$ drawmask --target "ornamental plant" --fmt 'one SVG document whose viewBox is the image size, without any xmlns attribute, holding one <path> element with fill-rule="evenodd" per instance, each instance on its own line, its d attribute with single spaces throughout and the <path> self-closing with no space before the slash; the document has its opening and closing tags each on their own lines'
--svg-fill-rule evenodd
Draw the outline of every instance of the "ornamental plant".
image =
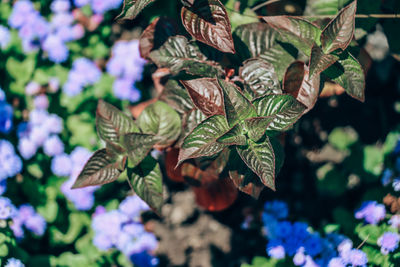
<svg viewBox="0 0 400 267">
<path fill-rule="evenodd" d="M 364 101 L 364 73 L 360 64 L 348 50 L 354 34 L 357 1 L 351 2 L 323 27 L 299 17 L 285 16 L 270 16 L 258 17 L 259 21 L 237 26 L 233 32 L 225 7 L 219 0 L 182 0 L 181 20 L 186 32 L 179 28 L 173 19 L 160 17 L 154 20 L 144 31 L 139 41 L 140 55 L 156 65 L 159 73 L 163 73 L 160 81 L 163 85 L 155 101 L 146 107 L 138 118 L 134 120 L 110 104 L 100 100 L 96 111 L 96 123 L 98 135 L 107 146 L 94 153 L 77 179 L 73 188 L 109 183 L 117 179 L 126 169 L 134 191 L 155 210 L 159 212 L 163 201 L 162 173 L 159 164 L 149 153 L 152 149 L 165 150 L 169 148 L 179 149 L 175 168 L 184 176 L 189 176 L 187 170 L 193 168 L 204 174 L 191 177 L 201 183 L 206 175 L 218 179 L 225 179 L 229 176 L 238 189 L 257 198 L 265 185 L 275 191 L 275 177 L 282 166 L 284 155 L 279 138 L 282 133 L 290 129 L 296 121 L 314 107 L 322 85 L 326 81 L 331 81 L 341 86 L 353 98 Z M 119 19 L 133 19 L 153 0 L 126 0 Z"/>
</svg>

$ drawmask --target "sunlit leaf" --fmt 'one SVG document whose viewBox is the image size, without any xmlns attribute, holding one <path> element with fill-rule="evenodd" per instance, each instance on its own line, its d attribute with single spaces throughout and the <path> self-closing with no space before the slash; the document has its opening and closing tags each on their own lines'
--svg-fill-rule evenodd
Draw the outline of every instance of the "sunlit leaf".
<svg viewBox="0 0 400 267">
<path fill-rule="evenodd" d="M 248 142 L 248 146 L 236 146 L 236 149 L 239 155 L 245 163 L 252 171 L 258 175 L 264 185 L 265 185 L 275 191 L 275 158 L 273 148 L 267 136 L 267 138 L 261 143 L 256 143 L 250 140 Z"/>
<path fill-rule="evenodd" d="M 357 1 L 353 1 L 353 2 L 339 12 L 339 13 L 326 27 L 323 31 L 321 35 L 321 42 L 323 51 L 327 54 L 339 49 L 345 50 L 350 43 L 353 37 L 355 28 L 355 17 L 357 5 Z"/>
<path fill-rule="evenodd" d="M 149 4 L 155 0 L 124 0 L 124 4 L 122 10 L 122 12 L 118 15 L 117 19 L 133 19 Z"/>
<path fill-rule="evenodd" d="M 79 188 L 96 185 L 100 185 L 112 182 L 116 180 L 125 168 L 126 158 L 127 157 L 121 158 L 106 149 L 102 149 L 95 152 L 85 165 L 83 169 L 79 175 L 72 188 Z"/>
<path fill-rule="evenodd" d="M 192 80 L 180 81 L 184 86 L 187 90 L 195 106 L 199 109 L 208 117 L 214 115 L 223 115 L 224 113 L 222 94 L 221 90 L 218 85 L 217 79 L 213 78 L 202 78 Z"/>
<path fill-rule="evenodd" d="M 268 126 L 275 120 L 276 120 L 276 116 L 270 116 L 268 117 L 258 117 L 250 118 L 245 120 L 245 126 L 247 130 L 248 135 L 252 140 L 256 142 L 260 140 L 263 136 L 268 128 L 272 128 Z M 287 119 L 287 117 L 284 118 Z"/>
<path fill-rule="evenodd" d="M 312 49 L 309 66 L 310 78 L 314 75 L 318 75 L 319 74 L 337 61 L 339 58 L 338 56 L 331 54 L 325 54 L 319 46 L 315 45 L 312 48 Z"/>
<path fill-rule="evenodd" d="M 243 125 L 239 124 L 237 124 L 229 130 L 216 140 L 219 142 L 219 143 L 227 145 L 246 145 L 246 138 L 244 134 L 243 133 Z"/>
<path fill-rule="evenodd" d="M 152 148 L 157 142 L 157 140 L 155 136 L 151 134 L 134 133 L 130 133 L 123 136 L 123 142 L 124 146 L 127 151 L 128 155 L 128 160 L 129 158 L 128 165 L 130 167 L 134 167 L 137 165 L 145 158 Z"/>
<path fill-rule="evenodd" d="M 198 125 L 207 118 L 204 114 L 204 113 L 197 109 L 192 109 L 183 115 L 182 120 L 183 124 L 182 125 L 182 131 L 181 136 L 177 144 L 180 147 L 185 137 Z"/>
<path fill-rule="evenodd" d="M 239 88 L 235 85 L 233 83 L 218 79 L 218 85 L 222 88 L 224 103 L 224 107 L 227 120 L 230 127 L 232 127 L 238 123 L 244 120 L 244 119 L 256 116 L 256 112 L 254 107 L 248 99 L 241 93 Z"/>
<path fill-rule="evenodd" d="M 182 86 L 181 87 L 177 81 L 170 79 L 169 79 L 164 88 L 160 96 L 159 95 L 159 100 L 165 102 L 175 110 L 180 113 L 183 114 L 193 109 L 194 107 L 192 103 L 191 99 L 187 91 Z"/>
<path fill-rule="evenodd" d="M 128 176 L 130 179 L 133 188 L 136 194 L 149 205 L 153 209 L 160 213 L 163 199 L 162 174 L 158 162 L 150 156 L 147 156 L 137 167 L 133 168 L 128 168 Z"/>
<path fill-rule="evenodd" d="M 217 0 L 196 0 L 191 7 L 183 7 L 181 12 L 182 22 L 187 31 L 197 40 L 207 44 L 223 52 L 235 53 L 235 50 L 231 33 L 231 27 L 228 16 L 223 4 Z"/>
</svg>

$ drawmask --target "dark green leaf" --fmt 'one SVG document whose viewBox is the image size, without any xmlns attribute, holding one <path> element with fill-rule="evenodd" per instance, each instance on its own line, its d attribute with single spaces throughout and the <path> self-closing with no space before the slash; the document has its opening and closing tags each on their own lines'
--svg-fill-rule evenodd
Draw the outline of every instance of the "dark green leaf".
<svg viewBox="0 0 400 267">
<path fill-rule="evenodd" d="M 181 120 L 177 112 L 165 103 L 160 101 L 158 101 L 152 104 L 151 104 L 145 108 L 138 118 L 137 123 L 139 127 L 143 133 L 152 134 L 156 135 L 157 139 L 156 145 L 160 148 L 164 148 L 169 146 L 174 143 L 179 136 L 181 132 Z"/>
<path fill-rule="evenodd" d="M 258 117 L 250 118 L 245 120 L 245 126 L 247 130 L 249 138 L 256 142 L 260 140 L 263 136 L 268 128 L 270 128 L 269 126 L 276 118 L 276 116 L 271 116 L 269 117 Z"/>
<path fill-rule="evenodd" d="M 344 88 L 347 94 L 356 99 L 363 102 L 365 98 L 365 75 L 363 70 L 359 62 L 348 52 L 343 52 L 340 56 L 339 60 L 325 71 L 324 74 L 328 76 L 332 81 L 338 84 Z"/>
<path fill-rule="evenodd" d="M 318 75 L 319 74 L 337 61 L 339 58 L 338 56 L 331 54 L 325 54 L 320 47 L 314 44 L 311 54 L 309 66 L 310 78 L 314 75 Z"/>
<path fill-rule="evenodd" d="M 261 143 L 256 143 L 248 139 L 248 146 L 236 146 L 237 151 L 239 155 L 248 167 L 256 174 L 260 177 L 262 183 L 273 190 L 275 190 L 275 158 L 273 148 L 267 136 L 267 138 Z"/>
<path fill-rule="evenodd" d="M 183 121 L 182 129 L 182 133 L 179 142 L 178 140 L 178 145 L 179 147 L 182 143 L 185 137 L 198 125 L 207 118 L 204 114 L 204 113 L 197 109 L 192 109 L 183 115 L 182 121 Z"/>
<path fill-rule="evenodd" d="M 136 168 L 128 168 L 128 176 L 130 179 L 133 188 L 136 194 L 143 200 L 152 208 L 160 214 L 161 208 L 163 201 L 163 196 L 162 177 L 160 167 L 157 161 L 150 156 L 147 156 Z"/>
<path fill-rule="evenodd" d="M 222 94 L 221 90 L 218 85 L 217 79 L 213 78 L 202 78 L 192 80 L 180 81 L 184 86 L 187 90 L 195 106 L 200 110 L 208 117 L 214 115 L 223 115 L 224 113 Z"/>
<path fill-rule="evenodd" d="M 150 52 L 149 58 L 160 68 L 167 68 L 175 75 L 184 70 L 193 75 L 198 75 L 202 76 L 207 75 L 210 77 L 221 76 L 224 72 L 217 63 L 207 60 L 197 47 L 189 43 L 187 39 L 183 36 L 172 36 L 157 50 Z"/>
<path fill-rule="evenodd" d="M 188 112 L 194 108 L 190 97 L 188 93 L 185 89 L 186 88 L 181 87 L 177 81 L 170 79 L 169 79 L 164 88 L 160 96 L 159 95 L 159 100 L 166 102 L 171 107 L 178 112 L 182 114 Z"/>
<path fill-rule="evenodd" d="M 355 28 L 355 17 L 357 5 L 357 1 L 355 0 L 350 4 L 339 12 L 339 13 L 326 27 L 323 31 L 321 37 L 321 42 L 323 51 L 327 54 L 339 49 L 345 50 L 350 43 L 353 37 Z"/>
<path fill-rule="evenodd" d="M 206 119 L 193 129 L 193 130 L 184 140 L 179 153 L 178 164 L 185 160 L 190 158 L 194 158 L 202 156 L 211 156 L 221 151 L 224 147 L 226 146 L 215 141 L 226 132 L 229 128 L 225 117 L 221 115 L 215 115 Z"/>
<path fill-rule="evenodd" d="M 129 160 L 127 165 L 130 167 L 134 167 L 140 163 L 147 155 L 155 144 L 156 144 L 157 140 L 154 135 L 150 134 L 135 133 L 131 133 L 123 136 L 123 142 L 124 146 L 127 151 Z"/>
<path fill-rule="evenodd" d="M 244 81 L 245 86 L 250 90 L 254 92 L 259 96 L 267 94 L 281 94 L 282 92 L 278 78 L 272 65 L 264 60 L 255 58 L 257 59 L 249 59 L 243 63 L 244 66 L 240 68 L 239 74 Z"/>
<path fill-rule="evenodd" d="M 219 86 L 222 88 L 224 103 L 225 114 L 229 125 L 231 127 L 242 121 L 247 118 L 254 117 L 256 116 L 256 112 L 254 107 L 248 99 L 242 94 L 237 86 L 232 83 L 219 79 L 218 80 Z"/>
<path fill-rule="evenodd" d="M 246 138 L 243 133 L 243 125 L 239 124 L 237 124 L 229 130 L 220 137 L 217 140 L 217 142 L 222 144 L 229 145 L 246 145 Z"/>
<path fill-rule="evenodd" d="M 295 60 L 295 56 L 288 51 L 283 45 L 277 43 L 272 47 L 261 54 L 260 57 L 262 59 L 273 65 L 279 80 L 282 80 L 286 71 L 286 70 L 291 63 Z"/>
<path fill-rule="evenodd" d="M 125 114 L 115 107 L 101 100 L 100 100 L 97 107 L 96 120 L 97 131 L 100 138 L 105 141 L 113 145 L 119 146 L 120 137 L 127 133 L 140 132 L 139 128 L 137 127 L 132 118 L 130 118 Z"/>
<path fill-rule="evenodd" d="M 217 0 L 196 0 L 191 7 L 183 7 L 181 12 L 182 22 L 187 31 L 197 40 L 207 44 L 223 52 L 235 53 L 235 51 L 231 31 L 231 27 L 228 16 L 223 4 Z"/>
<path fill-rule="evenodd" d="M 254 100 L 253 103 L 256 108 L 258 115 L 262 117 L 273 117 L 273 121 L 269 124 L 267 130 L 272 130 L 281 131 L 285 130 L 298 120 L 298 119 L 303 113 L 306 109 L 306 107 L 290 95 L 267 95 Z"/>
<path fill-rule="evenodd" d="M 263 18 L 266 22 L 280 32 L 282 39 L 286 42 L 291 44 L 304 53 L 305 55 L 310 56 L 311 52 L 311 48 L 315 41 L 318 45 L 321 31 L 317 26 L 306 20 L 298 17 L 284 16 L 268 16 Z"/>
<path fill-rule="evenodd" d="M 116 180 L 124 169 L 125 169 L 126 157 L 121 159 L 117 155 L 110 152 L 105 149 L 102 149 L 95 152 L 85 165 L 83 169 L 72 187 L 73 189 L 96 185 L 100 185 L 112 182 Z"/>
<path fill-rule="evenodd" d="M 118 16 L 117 19 L 133 19 L 149 4 L 155 0 L 124 0 L 122 11 Z"/>
</svg>

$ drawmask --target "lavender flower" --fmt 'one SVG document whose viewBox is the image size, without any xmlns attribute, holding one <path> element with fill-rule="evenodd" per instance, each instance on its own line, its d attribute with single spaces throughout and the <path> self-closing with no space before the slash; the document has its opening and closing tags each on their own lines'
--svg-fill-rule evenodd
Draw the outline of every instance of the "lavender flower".
<svg viewBox="0 0 400 267">
<path fill-rule="evenodd" d="M 267 250 L 267 254 L 271 257 L 277 259 L 281 259 L 285 258 L 285 250 L 283 246 L 279 245 L 280 246 L 269 247 Z"/>
<path fill-rule="evenodd" d="M 24 159 L 26 159 L 26 160 L 31 158 L 36 154 L 38 146 L 30 139 L 24 137 L 19 140 L 18 149 L 19 152 Z"/>
<path fill-rule="evenodd" d="M 16 175 L 17 173 L 21 172 L 22 168 L 22 162 L 20 158 L 15 154 L 15 152 L 14 148 L 12 144 L 6 140 L 0 140 L 0 181 Z"/>
<path fill-rule="evenodd" d="M 349 263 L 353 265 L 351 266 L 366 266 L 367 262 L 368 264 L 368 259 L 366 254 L 362 251 L 357 249 L 351 249 L 353 250 L 349 251 L 348 260 L 349 258 Z"/>
<path fill-rule="evenodd" d="M 69 72 L 68 79 L 63 88 L 63 92 L 69 96 L 73 96 L 78 95 L 82 91 L 84 86 L 92 85 L 98 81 L 101 77 L 101 71 L 93 62 L 88 59 L 84 58 L 79 58 L 74 61 L 71 71 Z"/>
<path fill-rule="evenodd" d="M 392 252 L 398 248 L 400 239 L 399 235 L 397 233 L 387 232 L 386 232 L 377 240 L 377 244 L 381 247 L 381 250 L 382 254 L 386 255 L 390 252 Z"/>
<path fill-rule="evenodd" d="M 58 78 L 54 77 L 53 77 L 49 79 L 48 86 L 49 86 L 50 92 L 55 93 L 58 91 L 60 84 L 60 82 Z"/>
<path fill-rule="evenodd" d="M 54 174 L 58 176 L 68 176 L 71 174 L 72 170 L 72 163 L 70 157 L 66 154 L 62 154 L 55 156 L 52 160 L 51 165 L 51 169 Z"/>
<path fill-rule="evenodd" d="M 7 261 L 5 266 L 3 267 L 25 267 L 25 266 L 22 262 L 21 260 L 14 258 L 9 258 Z"/>
<path fill-rule="evenodd" d="M 382 185 L 385 186 L 386 186 L 390 183 L 393 173 L 390 169 L 385 169 L 382 176 L 381 181 Z"/>
<path fill-rule="evenodd" d="M 24 237 L 24 231 L 23 227 L 30 231 L 36 235 L 41 236 L 44 234 L 47 224 L 44 218 L 35 211 L 33 207 L 29 204 L 25 204 L 20 206 L 13 218 L 13 223 L 11 228 L 15 236 L 20 239 Z"/>
<path fill-rule="evenodd" d="M 306 255 L 304 253 L 305 250 L 304 247 L 300 247 L 293 258 L 293 261 L 294 265 L 299 266 L 303 265 L 304 263 L 305 265 L 306 259 Z"/>
<path fill-rule="evenodd" d="M 62 154 L 64 151 L 64 145 L 60 138 L 56 135 L 51 135 L 45 142 L 43 148 L 46 155 L 50 156 L 54 156 Z"/>
<path fill-rule="evenodd" d="M 40 91 L 41 87 L 39 83 L 32 81 L 28 83 L 25 88 L 25 92 L 27 95 L 31 95 L 38 94 Z"/>
<path fill-rule="evenodd" d="M 48 97 L 44 94 L 43 94 L 36 96 L 34 99 L 34 107 L 37 109 L 42 109 L 46 110 L 49 106 L 49 102 Z"/>
<path fill-rule="evenodd" d="M 399 228 L 400 224 L 400 215 L 393 215 L 388 222 L 391 227 L 395 228 Z"/>
<path fill-rule="evenodd" d="M 70 7 L 70 2 L 67 0 L 56 0 L 52 2 L 50 6 L 52 12 L 57 13 L 65 12 L 69 11 Z"/>
<path fill-rule="evenodd" d="M 0 197 L 0 219 L 4 220 L 11 219 L 14 215 L 16 213 L 16 209 L 14 205 L 12 204 L 11 200 L 5 197 Z"/>
<path fill-rule="evenodd" d="M 376 224 L 382 220 L 383 220 L 386 214 L 385 208 L 383 204 L 379 204 L 378 205 L 376 201 L 368 201 L 363 203 L 359 210 L 355 212 L 355 218 L 360 219 L 364 219 L 367 223 L 372 224 Z"/>
<path fill-rule="evenodd" d="M 103 14 L 108 11 L 114 9 L 118 8 L 122 3 L 122 0 L 91 0 L 91 5 L 94 12 L 98 14 Z"/>
<path fill-rule="evenodd" d="M 1 49 L 5 49 L 8 45 L 11 39 L 11 35 L 8 29 L 2 25 L 0 25 L 0 47 Z"/>
<path fill-rule="evenodd" d="M 8 103 L 4 101 L 0 101 L 0 133 L 9 133 L 12 127 L 13 112 L 13 108 Z"/>
<path fill-rule="evenodd" d="M 346 267 L 346 264 L 343 259 L 339 257 L 334 257 L 336 258 L 332 258 L 329 262 L 328 267 Z"/>
</svg>

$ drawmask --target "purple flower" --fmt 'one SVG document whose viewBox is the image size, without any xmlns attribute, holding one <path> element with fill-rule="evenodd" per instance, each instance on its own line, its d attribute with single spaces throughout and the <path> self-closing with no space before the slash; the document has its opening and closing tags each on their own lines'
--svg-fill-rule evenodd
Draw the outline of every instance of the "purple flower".
<svg viewBox="0 0 400 267">
<path fill-rule="evenodd" d="M 30 133 L 30 139 L 38 146 L 42 146 L 48 137 L 49 135 L 49 133 L 46 128 L 39 126 L 33 126 Z"/>
<path fill-rule="evenodd" d="M 34 107 L 37 109 L 42 109 L 46 110 L 49 106 L 49 102 L 48 97 L 44 94 L 43 94 L 36 96 L 34 99 Z"/>
<path fill-rule="evenodd" d="M 0 140 L 0 181 L 6 179 L 6 178 L 14 176 L 22 170 L 22 162 L 20 158 L 15 154 L 15 151 L 13 146 L 9 141 L 5 140 Z"/>
<path fill-rule="evenodd" d="M 24 137 L 19 140 L 18 149 L 19 152 L 24 159 L 26 159 L 26 160 L 31 158 L 36 154 L 38 146 L 32 141 L 28 138 L 27 138 Z"/>
<path fill-rule="evenodd" d="M 84 6 L 89 4 L 91 0 L 73 0 L 75 6 L 80 7 Z"/>
<path fill-rule="evenodd" d="M 336 258 L 332 258 L 329 262 L 328 267 L 346 267 L 346 264 L 343 259 L 339 257 L 334 257 Z"/>
<path fill-rule="evenodd" d="M 12 204 L 11 200 L 5 197 L 0 197 L 0 219 L 4 220 L 11 219 L 15 214 L 16 213 L 16 209 L 14 205 Z"/>
<path fill-rule="evenodd" d="M 38 214 L 34 214 L 25 221 L 25 227 L 36 235 L 41 236 L 44 234 L 46 227 L 46 222 L 44 218 L 40 215 Z"/>
<path fill-rule="evenodd" d="M 307 255 L 306 258 L 305 265 L 304 263 L 303 267 L 319 267 L 314 261 L 311 256 Z"/>
<path fill-rule="evenodd" d="M 48 86 L 49 86 L 50 92 L 55 93 L 58 91 L 60 84 L 60 82 L 58 78 L 54 77 L 53 77 L 49 79 Z"/>
<path fill-rule="evenodd" d="M 293 258 L 293 261 L 294 265 L 299 266 L 303 265 L 304 263 L 305 265 L 306 257 L 304 253 L 304 247 L 300 247 Z"/>
<path fill-rule="evenodd" d="M 103 14 L 108 11 L 112 9 L 118 8 L 122 3 L 122 0 L 92 0 L 91 3 L 93 11 L 98 14 Z"/>
<path fill-rule="evenodd" d="M 396 190 L 396 192 L 400 191 L 400 177 L 399 177 L 395 179 L 394 178 L 392 185 L 392 186 L 395 192 Z"/>
<path fill-rule="evenodd" d="M 368 259 L 366 254 L 362 251 L 357 249 L 353 249 L 349 251 L 348 260 L 349 258 L 349 263 L 353 265 L 354 266 L 366 266 L 367 262 L 368 264 Z"/>
<path fill-rule="evenodd" d="M 51 156 L 55 156 L 63 153 L 64 151 L 64 145 L 60 138 L 56 135 L 52 135 L 45 141 L 43 149 L 44 149 L 45 154 L 51 157 Z"/>
<path fill-rule="evenodd" d="M 142 200 L 139 197 L 135 196 L 130 196 L 120 203 L 119 208 L 120 211 L 131 219 L 135 219 L 136 217 L 140 215 L 140 213 L 149 209 L 148 205 Z"/>
<path fill-rule="evenodd" d="M 25 266 L 22 262 L 21 260 L 14 258 L 9 258 L 7 261 L 5 266 L 3 267 L 25 267 Z"/>
<path fill-rule="evenodd" d="M 52 2 L 50 7 L 52 12 L 57 13 L 63 12 L 67 12 L 70 8 L 70 2 L 67 0 L 56 0 Z"/>
<path fill-rule="evenodd" d="M 31 95 L 38 94 L 40 91 L 41 87 L 39 83 L 32 81 L 28 83 L 25 88 L 25 92 L 27 95 Z"/>
<path fill-rule="evenodd" d="M 393 215 L 388 222 L 391 227 L 395 228 L 399 228 L 400 224 L 400 215 Z"/>
<path fill-rule="evenodd" d="M 16 2 L 13 7 L 13 10 L 10 16 L 8 21 L 10 26 L 14 28 L 18 28 L 22 26 L 26 21 L 28 16 L 33 13 L 34 15 L 37 11 L 35 10 L 32 2 L 24 0 L 22 0 Z"/>
<path fill-rule="evenodd" d="M 64 27 L 72 25 L 74 18 L 72 14 L 70 13 L 63 12 L 61 13 L 57 13 L 52 17 L 51 24 L 54 28 L 57 28 Z"/>
<path fill-rule="evenodd" d="M 49 59 L 54 62 L 57 63 L 65 62 L 68 57 L 69 52 L 67 47 L 63 42 L 61 38 L 57 35 L 48 35 L 43 44 L 43 50 L 45 50 L 48 54 Z"/>
<path fill-rule="evenodd" d="M 50 133 L 57 134 L 61 133 L 63 130 L 63 120 L 58 115 L 54 114 L 50 114 L 50 115 L 46 117 L 43 123 L 43 127 Z"/>
<path fill-rule="evenodd" d="M 386 232 L 377 240 L 377 244 L 381 247 L 381 250 L 382 254 L 386 255 L 390 252 L 392 252 L 398 248 L 400 239 L 399 235 L 397 233 L 387 232 Z"/>
<path fill-rule="evenodd" d="M 67 154 L 62 154 L 55 156 L 52 160 L 51 165 L 51 169 L 54 174 L 58 176 L 69 176 L 72 170 L 72 162 L 70 158 Z"/>
<path fill-rule="evenodd" d="M 48 112 L 45 110 L 37 109 L 35 109 L 31 111 L 29 115 L 29 123 L 33 125 L 34 126 L 42 125 L 44 121 L 48 118 Z"/>
<path fill-rule="evenodd" d="M 284 247 L 280 245 L 281 246 L 269 247 L 267 250 L 268 255 L 273 258 L 277 259 L 281 259 L 285 258 L 285 251 Z"/>
<path fill-rule="evenodd" d="M 96 234 L 93 239 L 93 244 L 99 249 L 105 251 L 112 248 L 113 247 L 113 243 L 109 238 L 107 235 L 103 234 Z"/>
<path fill-rule="evenodd" d="M 11 35 L 9 29 L 5 27 L 2 25 L 0 25 L 0 47 L 1 49 L 5 49 L 8 45 L 11 39 Z"/>
<path fill-rule="evenodd" d="M 370 224 L 376 224 L 382 220 L 383 220 L 386 214 L 385 208 L 383 204 L 379 204 L 378 205 L 376 201 L 368 201 L 363 203 L 359 210 L 355 213 L 355 218 L 360 219 L 365 219 L 366 222 Z"/>
<path fill-rule="evenodd" d="M 13 111 L 13 110 L 12 106 L 7 103 L 3 101 L 0 101 L 0 133 L 9 133 L 12 127 Z"/>
</svg>

